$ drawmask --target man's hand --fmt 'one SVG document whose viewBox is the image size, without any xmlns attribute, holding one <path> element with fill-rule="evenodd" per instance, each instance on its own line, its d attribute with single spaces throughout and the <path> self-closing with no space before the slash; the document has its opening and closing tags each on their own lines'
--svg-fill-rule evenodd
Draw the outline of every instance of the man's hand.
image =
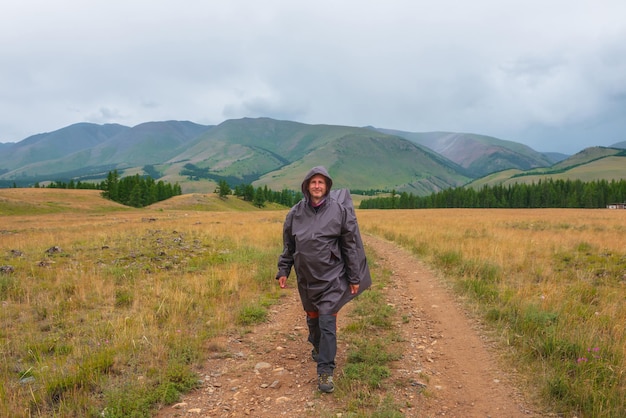
<svg viewBox="0 0 626 418">
<path fill-rule="evenodd" d="M 358 292 L 360 285 L 358 284 L 350 284 L 351 294 L 355 294 L 358 293 Z"/>
<path fill-rule="evenodd" d="M 287 277 L 285 276 L 280 276 L 278 279 L 279 284 L 280 288 L 285 288 L 286 286 Z"/>
</svg>

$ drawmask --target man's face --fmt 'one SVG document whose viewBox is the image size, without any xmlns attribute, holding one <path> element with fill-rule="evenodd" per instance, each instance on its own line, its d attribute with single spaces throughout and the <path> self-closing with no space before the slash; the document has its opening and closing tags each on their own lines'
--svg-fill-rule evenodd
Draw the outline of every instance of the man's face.
<svg viewBox="0 0 626 418">
<path fill-rule="evenodd" d="M 319 202 L 326 195 L 327 187 L 326 183 L 326 179 L 323 175 L 317 174 L 312 177 L 309 182 L 308 190 L 311 197 L 311 200 L 315 203 Z"/>
</svg>

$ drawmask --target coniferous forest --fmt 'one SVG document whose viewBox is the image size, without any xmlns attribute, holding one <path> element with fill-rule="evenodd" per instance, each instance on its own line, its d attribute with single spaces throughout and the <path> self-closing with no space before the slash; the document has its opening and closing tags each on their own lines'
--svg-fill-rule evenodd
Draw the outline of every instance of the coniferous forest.
<svg viewBox="0 0 626 418">
<path fill-rule="evenodd" d="M 160 181 L 156 182 L 152 177 L 136 175 L 120 178 L 117 170 L 108 172 L 107 179 L 99 183 L 74 181 L 70 180 L 69 182 L 57 181 L 50 183 L 46 188 L 75 189 L 89 189 L 102 190 L 103 197 L 125 205 L 139 208 L 182 194 L 181 187 L 177 184 L 174 185 Z M 36 188 L 40 187 L 39 184 L 34 184 Z"/>
<path fill-rule="evenodd" d="M 411 193 L 404 192 L 399 194 L 392 192 L 390 197 L 380 197 L 363 200 L 360 204 L 359 209 L 419 209 L 442 208 L 604 208 L 609 204 L 626 202 L 626 180 L 622 180 L 583 182 L 579 180 L 555 180 L 549 179 L 538 183 L 526 184 L 520 183 L 506 186 L 500 185 L 490 187 L 486 186 L 479 190 L 464 187 L 443 190 L 426 196 L 416 196 Z"/>
<path fill-rule="evenodd" d="M 411 193 L 391 191 L 390 196 L 369 198 L 361 201 L 359 209 L 420 209 L 443 208 L 604 208 L 609 204 L 626 203 L 626 180 L 602 180 L 587 182 L 576 180 L 560 180 L 547 179 L 537 183 L 525 184 L 486 186 L 479 190 L 463 187 L 447 189 L 425 196 L 418 196 Z M 107 179 L 101 183 L 79 182 L 53 182 L 46 187 L 55 188 L 82 189 L 101 189 L 105 198 L 130 206 L 143 207 L 182 194 L 181 187 L 177 184 L 173 185 L 162 181 L 156 182 L 152 177 L 136 175 L 120 178 L 116 170 L 108 173 Z M 285 189 L 279 192 L 263 187 L 256 188 L 249 184 L 240 184 L 232 188 L 223 180 L 216 190 L 223 197 L 233 194 L 262 208 L 267 201 L 290 207 L 303 197 L 301 193 Z M 361 194 L 358 190 L 353 194 Z"/>
<path fill-rule="evenodd" d="M 155 182 L 154 178 L 147 176 L 140 176 L 137 174 L 133 176 L 124 177 L 120 179 L 116 170 L 112 172 L 109 172 L 107 178 L 103 183 L 101 188 L 103 191 L 102 195 L 106 198 L 128 206 L 139 207 L 144 207 L 157 202 L 162 201 L 174 196 L 183 194 L 181 188 L 178 184 L 173 185 L 162 181 Z"/>
</svg>

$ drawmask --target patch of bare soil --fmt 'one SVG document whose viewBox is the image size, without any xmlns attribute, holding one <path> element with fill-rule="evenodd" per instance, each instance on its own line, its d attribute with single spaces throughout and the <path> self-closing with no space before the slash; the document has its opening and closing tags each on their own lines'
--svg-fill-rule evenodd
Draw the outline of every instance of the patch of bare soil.
<svg viewBox="0 0 626 418">
<path fill-rule="evenodd" d="M 529 401 L 514 384 L 514 375 L 500 368 L 495 347 L 481 331 L 479 323 L 466 314 L 463 308 L 435 276 L 411 254 L 391 243 L 371 236 L 364 236 L 365 244 L 377 254 L 379 264 L 393 272 L 390 284 L 385 291 L 388 303 L 393 305 L 397 313 L 394 324 L 402 337 L 403 355 L 401 360 L 392 364 L 392 376 L 386 385 L 387 395 L 391 396 L 406 417 L 539 417 L 544 415 L 531 409 Z M 317 391 L 316 366 L 311 357 L 304 314 L 293 282 L 290 282 L 282 303 L 275 306 L 269 322 L 256 326 L 246 335 L 228 335 L 210 343 L 211 355 L 201 371 L 203 384 L 201 388 L 184 396 L 180 403 L 160 409 L 156 417 L 299 417 L 342 416 L 343 400 L 336 394 L 321 394 Z M 350 303 L 340 312 L 338 324 L 338 351 L 336 375 L 339 376 L 345 362 L 346 346 L 342 339 L 342 325 L 350 308 Z"/>
</svg>

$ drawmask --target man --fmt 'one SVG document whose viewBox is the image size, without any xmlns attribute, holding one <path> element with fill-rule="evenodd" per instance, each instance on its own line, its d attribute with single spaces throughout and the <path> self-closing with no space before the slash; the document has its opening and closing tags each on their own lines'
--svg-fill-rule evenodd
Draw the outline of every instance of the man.
<svg viewBox="0 0 626 418">
<path fill-rule="evenodd" d="M 313 345 L 312 356 L 317 363 L 318 389 L 322 392 L 330 393 L 334 391 L 333 375 L 337 350 L 336 329 L 336 316 L 342 306 L 362 292 L 371 285 L 371 279 L 355 214 L 347 190 L 341 190 L 336 194 L 331 195 L 332 179 L 324 167 L 318 166 L 309 171 L 301 185 L 304 198 L 293 206 L 286 217 L 283 229 L 283 251 L 278 260 L 278 272 L 276 277 L 281 288 L 285 288 L 287 279 L 293 266 L 297 276 L 298 291 L 306 314 L 306 319 L 309 331 L 308 341 Z"/>
</svg>

